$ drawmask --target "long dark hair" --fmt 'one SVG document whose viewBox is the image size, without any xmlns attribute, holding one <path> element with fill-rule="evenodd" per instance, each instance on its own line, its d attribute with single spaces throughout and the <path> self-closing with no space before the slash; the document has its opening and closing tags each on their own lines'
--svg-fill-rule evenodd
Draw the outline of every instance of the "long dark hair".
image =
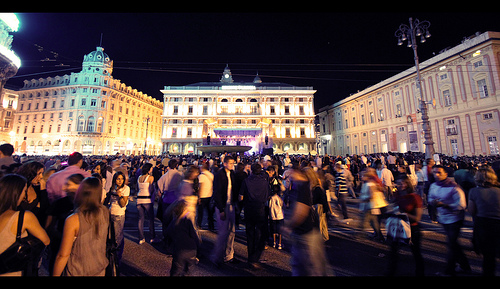
<svg viewBox="0 0 500 289">
<path fill-rule="evenodd" d="M 114 175 L 113 176 L 112 183 L 110 191 L 113 191 L 114 189 L 115 184 L 116 186 L 116 181 L 119 175 L 121 175 L 123 177 L 124 181 L 121 187 L 116 187 L 115 191 L 116 190 L 117 190 L 124 187 L 125 186 L 126 178 L 125 174 L 121 171 L 116 171 Z"/>
<path fill-rule="evenodd" d="M 28 187 L 32 185 L 32 181 L 36 178 L 38 170 L 39 170 L 45 166 L 41 163 L 36 161 L 29 161 L 25 163 L 18 169 L 17 174 L 24 176 L 26 178 Z"/>
<path fill-rule="evenodd" d="M 12 210 L 16 210 L 18 201 L 23 190 L 27 183 L 26 178 L 20 175 L 16 174 L 7 174 L 0 179 L 0 215 L 6 211 L 10 209 Z"/>
</svg>

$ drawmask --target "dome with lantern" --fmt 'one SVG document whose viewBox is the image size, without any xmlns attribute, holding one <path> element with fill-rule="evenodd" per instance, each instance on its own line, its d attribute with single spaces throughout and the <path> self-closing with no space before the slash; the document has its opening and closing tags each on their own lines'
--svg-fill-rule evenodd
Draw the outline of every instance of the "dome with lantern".
<svg viewBox="0 0 500 289">
<path fill-rule="evenodd" d="M 89 53 L 90 54 L 84 55 L 82 66 L 82 72 L 100 72 L 104 74 L 111 74 L 113 67 L 113 62 L 105 52 L 104 54 L 104 48 L 100 47 L 96 47 L 96 50 Z"/>
</svg>

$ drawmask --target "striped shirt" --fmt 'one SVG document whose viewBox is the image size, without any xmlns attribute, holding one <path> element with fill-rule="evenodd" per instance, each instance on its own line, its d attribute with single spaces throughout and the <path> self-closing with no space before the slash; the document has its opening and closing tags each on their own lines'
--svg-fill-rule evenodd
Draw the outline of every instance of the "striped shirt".
<svg viewBox="0 0 500 289">
<path fill-rule="evenodd" d="M 335 175 L 335 182 L 336 188 L 339 193 L 347 194 L 348 192 L 347 186 L 346 183 L 346 179 L 343 172 L 337 172 Z"/>
</svg>

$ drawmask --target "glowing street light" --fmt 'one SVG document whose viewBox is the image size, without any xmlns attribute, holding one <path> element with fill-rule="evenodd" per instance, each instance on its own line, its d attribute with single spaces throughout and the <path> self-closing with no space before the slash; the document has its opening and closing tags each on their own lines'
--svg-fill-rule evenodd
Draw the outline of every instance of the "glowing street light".
<svg viewBox="0 0 500 289">
<path fill-rule="evenodd" d="M 395 34 L 398 39 L 398 45 L 402 45 L 404 41 L 408 40 L 407 47 L 413 48 L 415 65 L 417 74 L 417 83 L 416 83 L 420 96 L 420 107 L 421 117 L 423 124 L 425 151 L 425 158 L 432 158 L 435 152 L 434 150 L 430 124 L 427 109 L 427 104 L 424 100 L 422 91 L 418 56 L 417 53 L 417 37 L 420 37 L 420 42 L 424 43 L 431 35 L 428 30 L 430 23 L 429 21 L 420 21 L 416 18 L 414 22 L 412 18 L 409 18 L 409 22 L 410 26 L 403 24 L 401 24 Z"/>
</svg>

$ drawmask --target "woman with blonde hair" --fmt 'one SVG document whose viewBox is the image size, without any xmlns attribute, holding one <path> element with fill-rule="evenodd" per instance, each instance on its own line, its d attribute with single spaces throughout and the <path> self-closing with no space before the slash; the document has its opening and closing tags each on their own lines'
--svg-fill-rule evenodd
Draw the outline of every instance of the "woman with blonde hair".
<svg viewBox="0 0 500 289">
<path fill-rule="evenodd" d="M 53 276 L 61 276 L 62 273 L 66 276 L 104 276 L 106 268 L 109 262 L 106 256 L 106 243 L 108 232 L 110 214 L 108 208 L 101 204 L 102 188 L 102 183 L 97 177 L 88 177 L 83 180 L 76 193 L 75 200 L 75 213 L 71 215 L 66 219 L 63 231 L 63 235 L 60 248 L 55 261 L 53 272 Z"/>
<path fill-rule="evenodd" d="M 483 255 L 483 276 L 494 276 L 496 264 L 496 252 L 500 252 L 500 190 L 497 176 L 491 167 L 482 167 L 475 173 L 475 182 L 477 187 L 470 189 L 469 194 L 469 199 L 468 210 L 474 218 L 474 234 L 480 250 Z"/>
<path fill-rule="evenodd" d="M 383 184 L 374 168 L 367 167 L 366 169 L 362 171 L 362 178 L 363 184 L 361 188 L 360 197 L 362 201 L 360 210 L 364 213 L 363 220 L 361 224 L 363 232 L 369 222 L 374 230 L 372 238 L 380 241 L 384 241 L 384 238 L 380 228 L 380 224 L 384 214 L 386 213 L 388 204 L 383 193 L 385 189 Z"/>
</svg>

